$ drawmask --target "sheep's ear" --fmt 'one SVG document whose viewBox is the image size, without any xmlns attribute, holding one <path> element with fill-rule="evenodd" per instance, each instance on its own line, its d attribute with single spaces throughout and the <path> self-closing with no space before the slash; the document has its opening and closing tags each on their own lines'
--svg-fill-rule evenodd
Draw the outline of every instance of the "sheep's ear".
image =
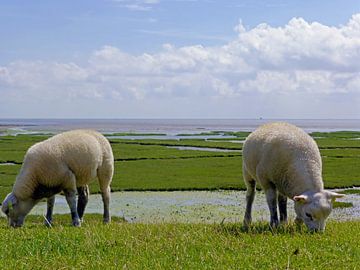
<svg viewBox="0 0 360 270">
<path fill-rule="evenodd" d="M 13 207 L 13 205 L 12 201 L 9 201 L 8 203 L 8 207 L 9 211 L 12 211 Z"/>
<path fill-rule="evenodd" d="M 293 199 L 294 201 L 298 202 L 305 203 L 309 202 L 309 199 L 307 195 L 296 195 L 298 196 L 294 196 Z"/>
<path fill-rule="evenodd" d="M 4 201 L 4 205 L 8 205 L 7 206 L 10 211 L 12 210 L 14 205 L 17 203 L 17 199 L 13 193 L 9 193 L 5 199 Z"/>
<path fill-rule="evenodd" d="M 334 202 L 337 198 L 341 198 L 345 196 L 345 194 L 340 194 L 335 192 L 329 191 L 327 191 L 327 196 Z"/>
</svg>

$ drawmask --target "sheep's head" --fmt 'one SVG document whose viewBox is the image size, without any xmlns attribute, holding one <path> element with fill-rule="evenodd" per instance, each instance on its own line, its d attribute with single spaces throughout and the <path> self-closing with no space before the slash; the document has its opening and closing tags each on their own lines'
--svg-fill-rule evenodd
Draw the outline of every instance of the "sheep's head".
<svg viewBox="0 0 360 270">
<path fill-rule="evenodd" d="M 325 223 L 332 209 L 332 205 L 336 198 L 340 198 L 346 195 L 324 190 L 319 192 L 313 193 L 308 192 L 297 196 L 294 196 L 293 200 L 295 201 L 295 211 L 297 215 L 297 218 L 301 219 L 305 223 L 309 230 L 314 231 L 324 231 L 325 227 Z"/>
<path fill-rule="evenodd" d="M 31 200 L 18 200 L 14 194 L 13 193 L 9 193 L 5 199 L 2 204 L 1 210 L 4 212 L 8 219 L 9 225 L 13 227 L 21 227 L 23 224 L 25 218 L 35 204 L 36 203 Z"/>
</svg>

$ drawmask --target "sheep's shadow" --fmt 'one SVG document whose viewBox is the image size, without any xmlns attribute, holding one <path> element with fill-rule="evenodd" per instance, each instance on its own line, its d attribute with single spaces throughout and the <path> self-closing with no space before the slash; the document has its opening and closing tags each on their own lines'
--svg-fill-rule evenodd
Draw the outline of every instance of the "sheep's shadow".
<svg viewBox="0 0 360 270">
<path fill-rule="evenodd" d="M 31 215 L 31 214 L 26 217 L 26 221 L 23 227 L 30 228 L 37 228 L 41 227 L 45 228 L 60 227 L 70 227 L 68 228 L 75 227 L 71 223 L 71 219 L 70 214 L 54 214 L 54 220 L 51 226 L 45 226 L 45 220 L 44 216 L 40 215 Z M 102 215 L 98 214 L 89 213 L 84 215 L 84 221 L 82 224 L 83 227 L 92 226 L 106 226 L 106 224 L 103 224 Z M 0 215 L 0 228 L 10 228 L 8 224 L 6 216 Z M 121 217 L 113 216 L 111 223 L 115 224 L 120 223 L 128 223 L 125 219 Z"/>
<path fill-rule="evenodd" d="M 301 234 L 312 234 L 312 232 L 307 229 L 304 225 L 299 225 L 292 222 L 287 224 L 280 225 L 276 227 L 272 227 L 266 222 L 258 222 L 246 227 L 239 223 L 222 223 L 216 226 L 216 230 L 220 233 L 236 236 L 240 236 L 244 234 L 272 234 L 274 235 L 279 234 L 283 235 L 286 234 L 291 235 L 300 233 Z"/>
</svg>

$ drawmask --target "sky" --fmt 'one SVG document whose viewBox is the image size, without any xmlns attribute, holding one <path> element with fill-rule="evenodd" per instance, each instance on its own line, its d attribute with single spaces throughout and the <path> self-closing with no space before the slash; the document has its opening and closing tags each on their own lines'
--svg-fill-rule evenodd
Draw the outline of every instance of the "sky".
<svg viewBox="0 0 360 270">
<path fill-rule="evenodd" d="M 272 0 L 224 1 L 206 0 L 101 0 L 53 1 L 1 0 L 0 5 L 0 118 L 239 118 L 360 119 L 360 1 L 356 0 Z"/>
</svg>

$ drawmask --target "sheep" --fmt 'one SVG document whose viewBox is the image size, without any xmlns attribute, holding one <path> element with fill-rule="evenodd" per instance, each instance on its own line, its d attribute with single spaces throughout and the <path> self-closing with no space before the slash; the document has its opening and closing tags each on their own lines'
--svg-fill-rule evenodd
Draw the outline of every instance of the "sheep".
<svg viewBox="0 0 360 270">
<path fill-rule="evenodd" d="M 37 143 L 29 148 L 24 158 L 23 164 L 17 177 L 11 193 L 7 195 L 2 204 L 2 211 L 6 214 L 10 226 L 15 227 L 19 227 L 23 225 L 25 217 L 38 202 L 44 198 L 47 198 L 47 203 L 46 224 L 51 225 L 53 209 L 56 194 L 63 191 L 71 212 L 72 222 L 73 226 L 80 226 L 86 205 L 88 201 L 89 191 L 88 185 L 96 176 L 98 179 L 104 207 L 103 218 L 104 223 L 108 223 L 111 219 L 109 211 L 110 193 L 110 184 L 112 180 L 114 168 L 114 162 L 112 150 L 109 141 L 102 135 L 96 131 L 88 130 L 74 130 L 58 134 L 44 141 Z M 76 191 L 78 194 L 78 203 L 76 203 Z"/>
<path fill-rule="evenodd" d="M 309 230 L 314 231 L 324 231 L 325 227 L 325 222 L 332 209 L 332 205 L 336 198 L 344 197 L 344 195 L 329 191 L 324 190 L 322 176 L 322 163 L 320 153 L 316 143 L 308 134 L 301 129 L 291 124 L 279 122 L 264 124 L 248 136 L 244 143 L 243 150 L 243 177 L 247 188 L 246 197 L 246 206 L 243 225 L 247 228 L 251 223 L 252 219 L 251 212 L 255 194 L 256 181 L 261 186 L 265 193 L 270 213 L 270 226 L 277 226 L 279 223 L 277 208 L 278 204 L 280 215 L 280 223 L 287 223 L 287 198 L 291 198 L 294 202 L 295 213 L 296 213 L 295 223 L 300 224 L 304 222 Z"/>
</svg>

